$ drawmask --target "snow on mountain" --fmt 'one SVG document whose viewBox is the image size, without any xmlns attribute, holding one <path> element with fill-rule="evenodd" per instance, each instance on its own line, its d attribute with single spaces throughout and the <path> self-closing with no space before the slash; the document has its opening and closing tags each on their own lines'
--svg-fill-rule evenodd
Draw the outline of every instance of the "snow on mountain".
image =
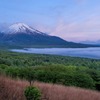
<svg viewBox="0 0 100 100">
<path fill-rule="evenodd" d="M 8 27 L 4 32 L 5 33 L 10 34 L 14 34 L 23 33 L 26 34 L 24 33 L 29 34 L 39 34 L 46 35 L 46 34 L 39 31 L 23 23 L 18 23 L 14 24 Z"/>
<path fill-rule="evenodd" d="M 26 30 L 35 31 L 28 26 L 28 25 L 21 23 L 16 23 L 18 24 L 14 24 L 9 27 L 9 31 L 11 31 L 11 33 L 24 32 L 28 31 Z"/>
</svg>

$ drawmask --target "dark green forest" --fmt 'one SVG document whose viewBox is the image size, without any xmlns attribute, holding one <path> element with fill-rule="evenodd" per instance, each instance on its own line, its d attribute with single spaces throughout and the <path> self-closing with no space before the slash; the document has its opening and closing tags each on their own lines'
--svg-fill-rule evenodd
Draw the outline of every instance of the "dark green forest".
<svg viewBox="0 0 100 100">
<path fill-rule="evenodd" d="M 16 53 L 8 51 L 0 51 L 0 73 L 1 75 L 5 75 L 9 76 L 13 78 L 24 79 L 30 81 L 38 81 L 50 83 L 56 84 L 60 84 L 68 86 L 73 86 L 85 88 L 91 89 L 95 89 L 99 90 L 100 82 L 100 60 L 83 58 L 73 57 L 56 56 L 48 55 L 32 54 Z"/>
</svg>

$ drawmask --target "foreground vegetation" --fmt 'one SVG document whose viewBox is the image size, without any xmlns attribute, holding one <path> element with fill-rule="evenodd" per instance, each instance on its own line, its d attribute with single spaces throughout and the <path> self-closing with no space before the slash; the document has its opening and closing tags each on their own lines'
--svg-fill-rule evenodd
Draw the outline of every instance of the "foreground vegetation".
<svg viewBox="0 0 100 100">
<path fill-rule="evenodd" d="M 34 82 L 33 86 L 35 86 L 39 88 L 42 94 L 41 99 L 42 100 L 100 100 L 100 92 L 99 92 L 88 90 L 83 89 L 79 88 L 71 87 L 66 87 L 61 85 L 45 84 L 47 83 Z M 30 84 L 26 81 L 18 80 L 13 80 L 9 78 L 2 76 L 0 76 L 0 100 L 26 100 L 24 93 L 25 88 Z"/>
<path fill-rule="evenodd" d="M 95 89 L 99 90 L 100 88 L 100 60 L 89 59 L 81 58 L 68 57 L 58 56 L 46 55 L 28 54 L 16 53 L 4 51 L 0 51 L 0 74 L 3 74 L 14 78 L 27 79 L 30 83 L 30 85 L 32 81 L 37 80 L 43 82 L 60 84 L 68 86 L 75 86 L 84 88 Z"/>
</svg>

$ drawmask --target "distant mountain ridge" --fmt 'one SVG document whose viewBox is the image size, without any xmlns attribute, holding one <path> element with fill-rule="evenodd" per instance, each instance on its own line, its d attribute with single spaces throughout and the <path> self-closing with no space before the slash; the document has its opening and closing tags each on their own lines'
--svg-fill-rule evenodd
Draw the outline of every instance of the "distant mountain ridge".
<svg viewBox="0 0 100 100">
<path fill-rule="evenodd" d="M 59 37 L 55 36 L 51 36 L 45 33 L 39 31 L 23 23 L 18 23 L 14 24 L 10 26 L 2 32 L 1 30 L 0 35 L 0 45 L 20 47 L 60 47 L 75 48 L 82 48 L 87 47 L 91 47 L 94 45 L 90 45 L 78 43 L 70 42 L 64 40 Z"/>
<path fill-rule="evenodd" d="M 96 45 L 100 45 L 100 40 L 96 40 L 98 41 L 82 41 L 79 43 L 85 44 L 89 44 Z"/>
</svg>

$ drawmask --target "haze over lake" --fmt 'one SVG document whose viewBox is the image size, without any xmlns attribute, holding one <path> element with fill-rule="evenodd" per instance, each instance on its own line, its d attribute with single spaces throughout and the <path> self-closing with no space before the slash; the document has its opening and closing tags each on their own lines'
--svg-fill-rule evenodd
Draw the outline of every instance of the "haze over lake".
<svg viewBox="0 0 100 100">
<path fill-rule="evenodd" d="M 65 56 L 80 57 L 91 58 L 100 59 L 100 48 L 25 48 L 23 49 L 13 49 L 10 51 L 17 52 L 28 53 L 41 54 L 45 54 L 60 55 Z"/>
</svg>

